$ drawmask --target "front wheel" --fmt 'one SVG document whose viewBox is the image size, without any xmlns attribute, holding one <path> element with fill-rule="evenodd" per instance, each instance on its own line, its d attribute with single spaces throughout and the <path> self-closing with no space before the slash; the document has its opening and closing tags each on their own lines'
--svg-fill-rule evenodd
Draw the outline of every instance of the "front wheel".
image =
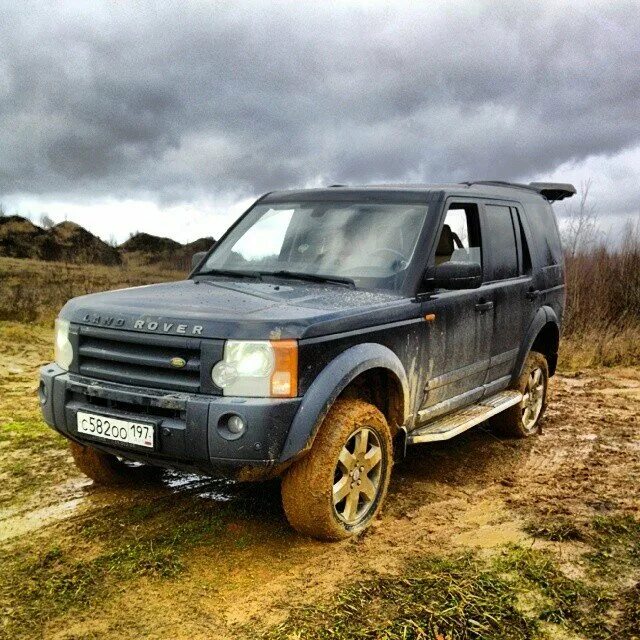
<svg viewBox="0 0 640 640">
<path fill-rule="evenodd" d="M 541 429 L 540 424 L 547 405 L 547 395 L 549 375 L 547 360 L 541 353 L 531 351 L 528 355 L 521 375 L 512 388 L 523 393 L 521 402 L 494 417 L 491 422 L 501 434 L 510 437 L 524 438 L 540 433 Z"/>
<path fill-rule="evenodd" d="M 368 526 L 380 510 L 388 487 L 392 464 L 392 444 L 390 432 L 384 415 L 373 405 L 358 399 L 343 399 L 336 402 L 327 415 L 308 454 L 289 468 L 282 481 L 282 500 L 287 519 L 298 532 L 323 540 L 339 540 L 358 534 Z"/>
<path fill-rule="evenodd" d="M 160 469 L 144 468 L 133 468 L 114 456 L 70 440 L 69 445 L 71 453 L 77 468 L 99 485 L 119 485 L 131 483 L 140 478 L 144 470 L 144 475 L 149 477 L 160 473 Z"/>
</svg>

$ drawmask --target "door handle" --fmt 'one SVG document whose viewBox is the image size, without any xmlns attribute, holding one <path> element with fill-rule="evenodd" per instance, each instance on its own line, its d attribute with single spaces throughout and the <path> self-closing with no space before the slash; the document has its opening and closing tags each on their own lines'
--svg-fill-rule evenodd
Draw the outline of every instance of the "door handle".
<svg viewBox="0 0 640 640">
<path fill-rule="evenodd" d="M 478 303 L 475 306 L 476 311 L 480 313 L 483 313 L 492 309 L 493 309 L 494 305 L 493 301 L 485 301 L 481 298 Z"/>
<path fill-rule="evenodd" d="M 532 288 L 530 288 L 525 294 L 526 298 L 532 301 L 537 299 L 540 295 L 540 291 Z"/>
</svg>

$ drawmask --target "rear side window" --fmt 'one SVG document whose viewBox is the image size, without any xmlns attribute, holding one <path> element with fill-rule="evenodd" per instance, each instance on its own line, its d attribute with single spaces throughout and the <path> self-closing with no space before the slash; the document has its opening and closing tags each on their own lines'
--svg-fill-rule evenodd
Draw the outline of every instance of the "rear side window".
<svg viewBox="0 0 640 640">
<path fill-rule="evenodd" d="M 514 207 L 512 211 L 514 223 L 516 227 L 516 239 L 518 243 L 518 249 L 520 257 L 521 267 L 521 274 L 530 274 L 532 270 L 532 266 L 531 257 L 526 236 L 522 222 L 521 214 L 519 209 Z"/>
<path fill-rule="evenodd" d="M 539 202 L 527 203 L 526 208 L 527 218 L 533 234 L 533 239 L 539 248 L 540 256 L 543 262 L 543 266 L 556 265 L 560 265 L 563 261 L 562 248 L 556 220 L 552 209 L 549 203 L 545 202 L 540 197 Z"/>
<path fill-rule="evenodd" d="M 510 207 L 499 205 L 485 205 L 484 227 L 482 232 L 485 260 L 485 280 L 490 281 L 504 279 L 519 276 L 519 271 L 516 238 Z"/>
</svg>

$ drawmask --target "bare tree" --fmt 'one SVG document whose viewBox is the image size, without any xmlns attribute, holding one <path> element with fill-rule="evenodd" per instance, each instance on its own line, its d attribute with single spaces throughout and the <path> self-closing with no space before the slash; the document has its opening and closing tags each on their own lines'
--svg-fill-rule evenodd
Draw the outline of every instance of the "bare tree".
<svg viewBox="0 0 640 640">
<path fill-rule="evenodd" d="M 567 221 L 562 234 L 565 248 L 569 255 L 573 257 L 580 252 L 586 252 L 595 245 L 598 239 L 598 212 L 596 207 L 589 199 L 589 194 L 592 183 L 591 179 L 582 182 L 577 203 L 569 203 L 564 211 Z"/>
<path fill-rule="evenodd" d="M 4 217 L 6 214 L 7 213 L 5 208 L 3 204 L 0 201 L 0 217 Z"/>
<path fill-rule="evenodd" d="M 40 225 L 45 229 L 51 229 L 55 224 L 54 220 L 47 214 L 45 213 L 41 215 L 40 220 Z"/>
</svg>

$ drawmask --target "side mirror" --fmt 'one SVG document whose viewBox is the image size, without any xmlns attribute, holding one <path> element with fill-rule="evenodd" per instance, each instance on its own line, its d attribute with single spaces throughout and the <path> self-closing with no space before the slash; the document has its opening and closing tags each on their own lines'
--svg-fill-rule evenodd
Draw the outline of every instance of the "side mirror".
<svg viewBox="0 0 640 640">
<path fill-rule="evenodd" d="M 196 268 L 202 260 L 206 254 L 207 252 L 202 251 L 196 253 L 192 256 L 191 267 L 192 270 Z"/>
<path fill-rule="evenodd" d="M 482 268 L 479 263 L 465 262 L 445 262 L 435 267 L 433 283 L 436 288 L 455 290 L 479 288 L 482 283 Z"/>
</svg>

